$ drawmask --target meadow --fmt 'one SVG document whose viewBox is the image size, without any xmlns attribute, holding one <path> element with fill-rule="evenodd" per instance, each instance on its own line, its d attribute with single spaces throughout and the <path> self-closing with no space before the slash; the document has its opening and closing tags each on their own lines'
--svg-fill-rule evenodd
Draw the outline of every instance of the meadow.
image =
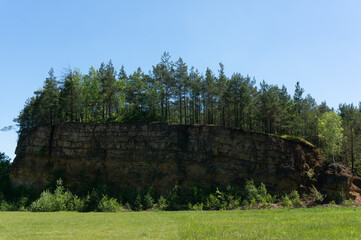
<svg viewBox="0 0 361 240">
<path fill-rule="evenodd" d="M 87 213 L 69 212 L 49 212 L 45 213 L 33 212 L 0 212 L 0 239 L 97 239 L 361 239 L 361 208 L 349 207 L 319 207 L 317 208 L 282 209 L 231 211 L 195 211 L 135 212 L 101 213 L 91 212 Z"/>
</svg>

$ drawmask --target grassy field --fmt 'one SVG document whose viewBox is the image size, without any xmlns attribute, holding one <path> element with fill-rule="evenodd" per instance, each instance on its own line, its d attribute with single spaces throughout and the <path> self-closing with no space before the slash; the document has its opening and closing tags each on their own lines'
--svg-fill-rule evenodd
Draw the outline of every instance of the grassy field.
<svg viewBox="0 0 361 240">
<path fill-rule="evenodd" d="M 112 239 L 315 239 L 361 239 L 361 208 L 332 207 L 328 208 L 265 210 L 197 212 L 136 212 L 114 213 L 85 213 L 67 212 L 45 213 L 19 212 L 0 212 L 0 239 Z"/>
</svg>

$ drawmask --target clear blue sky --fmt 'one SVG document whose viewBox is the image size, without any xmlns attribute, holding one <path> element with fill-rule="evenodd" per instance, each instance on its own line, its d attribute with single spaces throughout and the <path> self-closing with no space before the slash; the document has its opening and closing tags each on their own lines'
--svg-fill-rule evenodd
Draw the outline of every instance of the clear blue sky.
<svg viewBox="0 0 361 240">
<path fill-rule="evenodd" d="M 118 70 L 123 63 L 128 73 L 135 70 L 139 66 L 146 71 L 158 62 L 162 53 L 168 50 L 175 61 L 180 55 L 188 65 L 192 65 L 202 71 L 208 66 L 217 73 L 218 63 L 222 62 L 228 75 L 237 72 L 256 77 L 258 84 L 262 79 L 271 84 L 285 85 L 292 94 L 295 84 L 298 80 L 307 93 L 312 95 L 318 103 L 325 100 L 331 106 L 337 108 L 339 103 L 358 103 L 361 99 L 361 0 L 312 0 L 292 1 L 288 0 L 226 1 L 177 1 L 173 0 L 155 1 L 148 0 L 120 1 L 64 0 L 60 1 L 38 0 L 0 0 L 0 81 L 1 85 L 0 104 L 1 108 L 0 127 L 14 125 L 12 121 L 23 107 L 26 99 L 32 96 L 34 91 L 41 87 L 50 68 L 54 67 L 56 75 L 61 76 L 63 69 L 69 67 L 78 67 L 84 74 L 92 65 L 98 68 L 102 61 L 112 60 Z M 15 131 L 0 133 L 0 150 L 13 158 L 17 139 Z"/>
</svg>

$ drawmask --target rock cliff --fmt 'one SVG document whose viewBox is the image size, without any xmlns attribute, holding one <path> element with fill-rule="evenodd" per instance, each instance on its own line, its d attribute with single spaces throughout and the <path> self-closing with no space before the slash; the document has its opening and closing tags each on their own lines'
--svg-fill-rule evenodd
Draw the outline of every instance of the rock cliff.
<svg viewBox="0 0 361 240">
<path fill-rule="evenodd" d="M 163 123 L 142 123 L 122 124 L 118 123 L 88 124 L 67 123 L 56 127 L 41 127 L 26 137 L 19 140 L 11 176 L 14 185 L 25 184 L 41 190 L 46 184 L 52 173 L 58 172 L 65 177 L 65 184 L 69 187 L 79 186 L 96 178 L 108 184 L 135 188 L 139 190 L 152 185 L 157 192 L 166 193 L 176 185 L 223 186 L 230 184 L 243 184 L 246 179 L 253 179 L 257 183 L 263 182 L 271 192 L 276 193 L 289 192 L 295 189 L 302 192 L 314 185 L 330 196 L 336 195 L 342 190 L 348 193 L 353 177 L 340 171 L 336 175 L 337 169 L 321 164 L 321 154 L 317 149 L 302 141 L 290 140 L 258 133 L 248 133 L 235 129 L 210 126 L 196 126 L 174 125 Z"/>
</svg>

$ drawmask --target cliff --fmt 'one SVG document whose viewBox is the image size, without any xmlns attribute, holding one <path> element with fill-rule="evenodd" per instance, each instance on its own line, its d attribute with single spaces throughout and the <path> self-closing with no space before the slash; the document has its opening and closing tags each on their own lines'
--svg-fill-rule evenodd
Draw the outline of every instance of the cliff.
<svg viewBox="0 0 361 240">
<path fill-rule="evenodd" d="M 75 187 L 88 182 L 96 178 L 104 183 L 120 186 L 135 188 L 139 190 L 152 185 L 157 192 L 166 193 L 176 185 L 223 186 L 230 184 L 243 184 L 246 179 L 253 179 L 257 183 L 263 182 L 271 192 L 276 193 L 289 192 L 295 189 L 302 192 L 314 185 L 330 196 L 336 196 L 340 191 L 349 192 L 352 178 L 349 170 L 343 166 L 329 166 L 321 164 L 321 154 L 317 149 L 302 141 L 290 140 L 258 133 L 248 133 L 235 129 L 210 126 L 196 126 L 174 125 L 163 123 L 148 124 L 144 123 L 120 124 L 121 123 L 87 124 L 66 123 L 56 127 L 41 127 L 28 136 L 19 140 L 11 174 L 11 178 L 14 185 L 24 184 L 41 190 L 55 171 L 65 178 L 66 187 Z"/>
</svg>

